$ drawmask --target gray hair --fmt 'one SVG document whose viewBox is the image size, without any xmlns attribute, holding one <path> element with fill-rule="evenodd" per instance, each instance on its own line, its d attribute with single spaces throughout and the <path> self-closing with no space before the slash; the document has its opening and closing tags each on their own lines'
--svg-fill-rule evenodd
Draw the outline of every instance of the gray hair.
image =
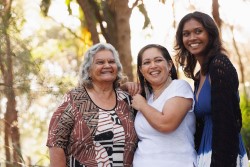
<svg viewBox="0 0 250 167">
<path fill-rule="evenodd" d="M 117 77 L 113 84 L 114 88 L 116 88 L 118 87 L 120 82 L 124 77 L 122 71 L 123 70 L 122 65 L 120 61 L 118 52 L 116 50 L 111 44 L 107 43 L 97 43 L 88 49 L 84 56 L 84 58 L 83 62 L 80 67 L 79 76 L 79 86 L 85 86 L 89 88 L 92 88 L 93 86 L 91 79 L 89 75 L 89 70 L 93 62 L 93 58 L 96 53 L 102 50 L 107 50 L 111 51 L 114 57 L 115 61 L 116 64 L 118 68 L 118 72 Z"/>
</svg>

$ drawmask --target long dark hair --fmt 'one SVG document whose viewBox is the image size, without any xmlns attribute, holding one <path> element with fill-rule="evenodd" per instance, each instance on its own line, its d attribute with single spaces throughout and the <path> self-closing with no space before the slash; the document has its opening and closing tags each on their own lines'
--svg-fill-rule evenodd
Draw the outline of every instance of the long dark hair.
<svg viewBox="0 0 250 167">
<path fill-rule="evenodd" d="M 175 57 L 176 62 L 180 64 L 183 68 L 185 74 L 188 78 L 192 78 L 194 80 L 198 79 L 194 76 L 194 72 L 197 62 L 196 58 L 186 49 L 183 43 L 183 28 L 185 23 L 190 20 L 193 19 L 201 23 L 209 35 L 209 41 L 204 52 L 205 56 L 206 56 L 205 59 L 204 64 L 201 65 L 201 71 L 203 75 L 207 74 L 209 65 L 214 56 L 226 50 L 222 47 L 222 41 L 221 39 L 219 30 L 214 20 L 207 14 L 201 12 L 195 11 L 197 12 L 190 13 L 184 16 L 179 23 L 176 34 L 176 41 L 174 49 L 178 52 L 177 53 Z"/>
<path fill-rule="evenodd" d="M 177 75 L 176 69 L 174 64 L 173 63 L 172 59 L 167 49 L 164 47 L 160 45 L 156 44 L 151 44 L 144 46 L 139 52 L 137 58 L 137 72 L 140 83 L 142 90 L 142 96 L 146 98 L 146 92 L 149 91 L 149 93 L 152 93 L 152 88 L 150 84 L 146 81 L 144 77 L 140 71 L 140 68 L 142 64 L 142 56 L 145 51 L 150 48 L 155 48 L 159 50 L 162 54 L 164 58 L 168 63 L 171 62 L 172 62 L 172 67 L 170 73 L 171 73 L 171 77 L 173 80 L 178 78 Z M 147 89 L 149 90 L 146 90 Z"/>
</svg>

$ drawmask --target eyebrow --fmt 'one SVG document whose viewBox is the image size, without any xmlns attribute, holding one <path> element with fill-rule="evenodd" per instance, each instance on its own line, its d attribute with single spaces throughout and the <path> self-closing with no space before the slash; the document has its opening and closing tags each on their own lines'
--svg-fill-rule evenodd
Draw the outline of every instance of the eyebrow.
<svg viewBox="0 0 250 167">
<path fill-rule="evenodd" d="M 162 56 L 158 56 L 156 57 L 152 58 L 154 59 L 161 58 L 165 58 Z M 146 60 L 152 60 L 149 58 L 145 58 L 147 59 L 143 59 Z"/>
<path fill-rule="evenodd" d="M 109 60 L 107 61 L 111 60 L 115 60 L 115 58 L 111 58 L 105 59 L 107 58 L 101 59 L 103 58 L 98 58 L 94 60 Z"/>
<path fill-rule="evenodd" d="M 198 26 L 200 27 L 196 27 L 191 30 L 196 29 L 206 29 L 202 26 Z M 183 29 L 183 33 L 184 31 L 188 31 L 190 30 Z"/>
</svg>

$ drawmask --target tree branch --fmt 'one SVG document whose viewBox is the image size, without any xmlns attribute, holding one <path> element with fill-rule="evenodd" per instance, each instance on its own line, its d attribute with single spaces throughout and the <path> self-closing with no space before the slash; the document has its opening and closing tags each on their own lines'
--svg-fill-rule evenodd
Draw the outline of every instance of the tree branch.
<svg viewBox="0 0 250 167">
<path fill-rule="evenodd" d="M 131 10 L 138 5 L 139 1 L 143 2 L 143 0 L 136 0 L 133 4 Z"/>
<path fill-rule="evenodd" d="M 62 23 L 57 22 L 53 17 L 49 16 L 47 16 L 55 22 L 59 24 L 64 28 L 68 30 L 72 35 L 78 39 L 79 39 L 84 42 L 85 42 L 85 40 L 79 36 L 69 28 L 67 27 Z"/>
</svg>

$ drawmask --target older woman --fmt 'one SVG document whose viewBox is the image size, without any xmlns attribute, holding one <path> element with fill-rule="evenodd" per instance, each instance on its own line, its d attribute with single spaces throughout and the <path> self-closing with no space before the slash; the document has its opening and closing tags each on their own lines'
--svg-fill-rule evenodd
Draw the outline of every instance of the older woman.
<svg viewBox="0 0 250 167">
<path fill-rule="evenodd" d="M 137 138 L 134 127 L 134 114 L 130 104 L 130 95 L 117 88 L 122 78 L 122 66 L 119 60 L 118 53 L 112 45 L 104 43 L 100 43 L 93 46 L 86 52 L 82 66 L 81 64 L 79 86 L 68 92 L 65 96 L 64 102 L 59 106 L 53 115 L 50 123 L 47 144 L 49 148 L 51 167 L 58 167 L 73 166 L 75 167 L 96 166 L 100 167 L 105 166 L 131 166 L 136 145 Z"/>
</svg>

